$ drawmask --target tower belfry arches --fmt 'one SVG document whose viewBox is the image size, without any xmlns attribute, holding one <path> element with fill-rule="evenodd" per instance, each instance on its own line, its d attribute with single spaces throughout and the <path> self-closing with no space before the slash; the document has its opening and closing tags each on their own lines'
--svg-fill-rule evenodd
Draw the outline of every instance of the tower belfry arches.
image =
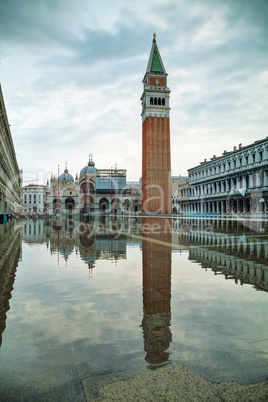
<svg viewBox="0 0 268 402">
<path fill-rule="evenodd" d="M 167 75 L 156 41 L 156 36 L 154 33 L 152 45 L 147 66 L 145 75 L 143 79 L 143 92 L 141 97 L 142 105 L 142 203 L 142 212 L 147 213 L 171 213 L 171 171 L 170 148 L 170 109 L 169 105 L 170 91 L 167 85 Z"/>
</svg>

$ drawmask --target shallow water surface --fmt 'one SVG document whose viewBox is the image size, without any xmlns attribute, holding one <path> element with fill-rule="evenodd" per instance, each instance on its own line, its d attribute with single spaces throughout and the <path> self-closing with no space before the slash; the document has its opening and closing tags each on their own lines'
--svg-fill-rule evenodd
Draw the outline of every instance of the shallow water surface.
<svg viewBox="0 0 268 402">
<path fill-rule="evenodd" d="M 267 380 L 268 366 L 268 325 L 267 302 L 268 278 L 268 225 L 260 221 L 220 221 L 161 218 L 123 219 L 102 218 L 85 224 L 77 221 L 50 222 L 39 220 L 1 226 L 0 295 L 0 400 L 26 400 L 48 398 L 60 400 L 85 400 L 85 394 L 96 396 L 99 388 L 104 384 L 133 376 L 139 372 L 178 363 L 182 363 L 192 371 L 215 381 L 236 380 L 245 384 Z"/>
</svg>

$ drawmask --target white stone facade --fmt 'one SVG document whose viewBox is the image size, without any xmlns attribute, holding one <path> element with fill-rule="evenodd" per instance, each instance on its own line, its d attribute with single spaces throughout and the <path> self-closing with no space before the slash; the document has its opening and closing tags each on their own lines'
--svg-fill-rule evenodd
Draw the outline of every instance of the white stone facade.
<svg viewBox="0 0 268 402">
<path fill-rule="evenodd" d="M 199 166 L 194 167 L 188 170 L 189 180 L 189 184 L 181 188 L 180 201 L 180 211 L 184 214 L 209 214 L 222 215 L 229 214 L 268 213 L 268 137 L 244 147 L 240 144 L 230 152 L 224 151 L 221 157 L 214 156 L 208 161 L 201 162 Z"/>
<path fill-rule="evenodd" d="M 45 213 L 45 206 L 44 208 L 46 192 L 46 187 L 43 185 L 30 184 L 30 185 L 23 187 L 23 212 L 26 214 L 36 214 L 40 215 Z"/>
</svg>

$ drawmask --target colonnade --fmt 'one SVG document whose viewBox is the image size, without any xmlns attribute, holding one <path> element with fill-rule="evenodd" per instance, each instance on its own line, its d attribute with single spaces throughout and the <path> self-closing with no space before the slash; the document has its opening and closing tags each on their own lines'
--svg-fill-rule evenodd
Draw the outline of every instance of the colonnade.
<svg viewBox="0 0 268 402">
<path fill-rule="evenodd" d="M 239 173 L 231 177 L 230 176 L 223 179 L 218 179 L 214 181 L 207 182 L 203 184 L 190 184 L 188 188 L 183 189 L 181 196 L 184 197 L 200 197 L 210 195 L 220 194 L 224 193 L 229 194 L 230 192 L 247 190 L 266 187 L 268 186 L 268 175 L 266 170 L 259 170 L 249 174 L 242 175 Z"/>
<path fill-rule="evenodd" d="M 229 197 L 226 199 L 214 200 L 210 200 L 202 199 L 193 201 L 189 200 L 186 202 L 181 202 L 180 207 L 180 211 L 183 213 L 195 213 L 206 214 L 206 213 L 222 215 L 223 214 L 255 213 L 268 213 L 268 200 L 259 195 L 258 197 L 237 197 Z"/>
</svg>

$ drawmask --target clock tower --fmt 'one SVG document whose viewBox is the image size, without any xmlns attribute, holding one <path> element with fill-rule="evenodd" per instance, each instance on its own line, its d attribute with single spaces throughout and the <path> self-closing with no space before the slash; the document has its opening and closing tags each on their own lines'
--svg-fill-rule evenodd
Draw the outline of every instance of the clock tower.
<svg viewBox="0 0 268 402">
<path fill-rule="evenodd" d="M 170 91 L 167 85 L 167 75 L 158 48 L 156 41 L 156 36 L 154 33 L 150 55 L 145 75 L 143 81 L 143 92 L 141 97 L 142 105 L 142 203 L 142 213 L 171 213 L 171 171 L 170 148 L 170 120 L 169 122 L 170 109 L 169 105 Z"/>
</svg>

